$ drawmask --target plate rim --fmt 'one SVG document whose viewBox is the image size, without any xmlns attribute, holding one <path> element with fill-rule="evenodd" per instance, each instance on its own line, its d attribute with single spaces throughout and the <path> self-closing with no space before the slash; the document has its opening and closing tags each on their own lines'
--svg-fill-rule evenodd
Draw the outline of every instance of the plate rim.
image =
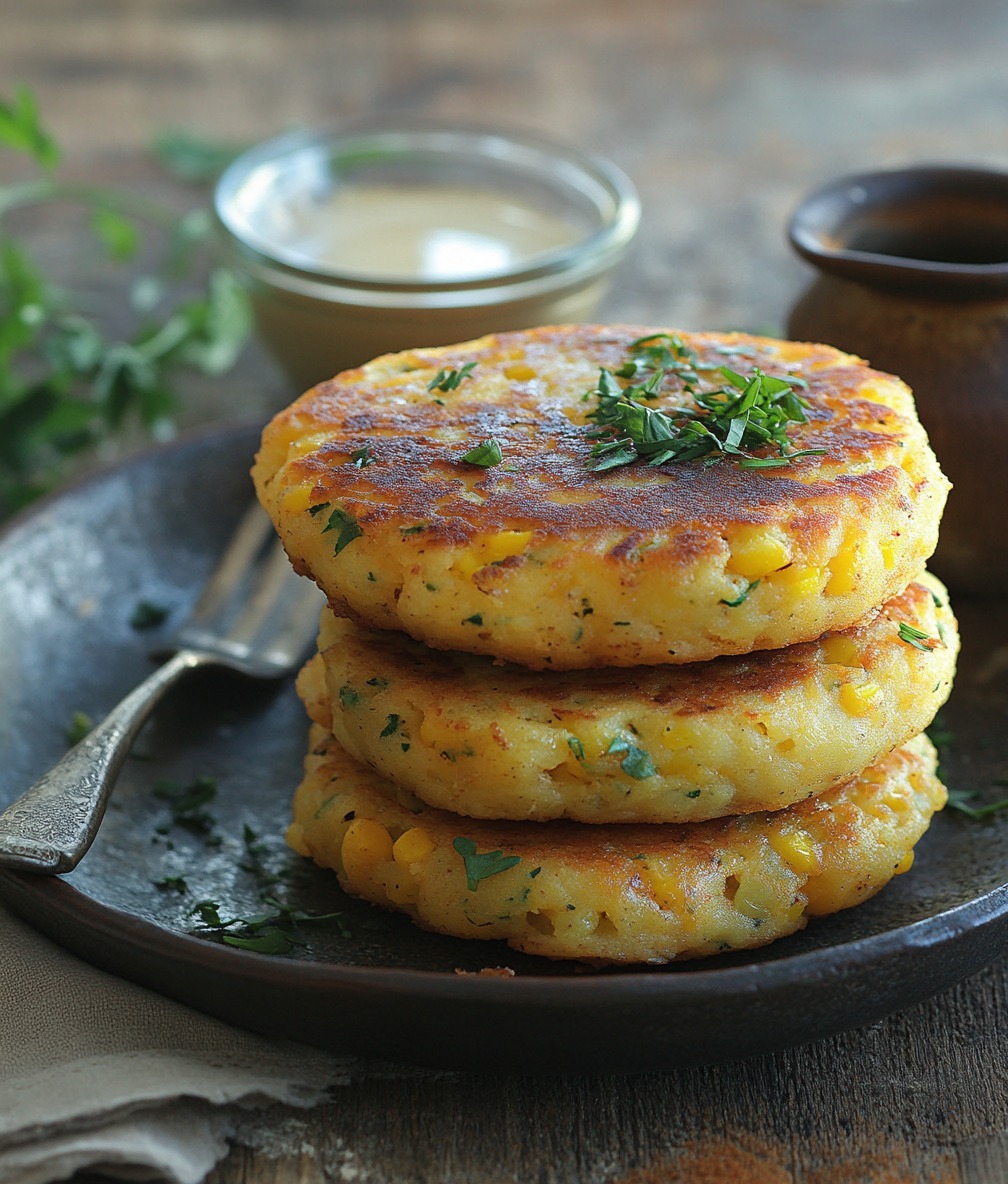
<svg viewBox="0 0 1008 1184">
<path fill-rule="evenodd" d="M 127 945 L 154 962 L 275 990 L 303 990 L 317 996 L 380 993 L 386 999 L 491 1009 L 504 1004 L 524 1015 L 537 1009 L 641 1007 L 643 1016 L 668 1016 L 678 1006 L 695 1006 L 705 1000 L 758 1001 L 763 998 L 771 1008 L 789 990 L 835 989 L 850 980 L 853 998 L 839 1007 L 846 1019 L 826 1022 L 809 1039 L 872 1022 L 976 973 L 1008 949 L 1008 881 L 914 921 L 862 936 L 768 959 L 719 966 L 700 959 L 653 966 L 626 964 L 600 974 L 545 973 L 523 970 L 509 977 L 392 965 L 364 966 L 329 960 L 305 961 L 233 948 L 105 903 L 75 887 L 68 879 L 2 870 L 0 874 L 0 896 L 28 925 L 117 977 L 152 984 L 122 961 L 111 964 L 98 953 L 59 938 L 52 919 L 79 924 L 113 944 Z M 248 441 L 250 464 L 263 419 L 250 417 L 181 432 L 175 439 L 136 451 L 66 482 L 0 524 L 0 551 L 12 546 L 18 535 L 67 497 L 84 493 L 128 472 L 190 449 L 228 450 Z M 865 985 L 867 975 L 900 955 L 917 971 L 912 984 L 882 986 L 877 1001 Z M 751 1037 L 745 1055 L 785 1047 L 800 1041 L 782 1032 Z M 228 1020 L 227 1016 L 168 988 L 162 993 Z M 488 944 L 487 965 L 512 953 L 501 943 Z M 948 957 L 948 946 L 957 946 L 959 956 Z M 683 1058 L 671 1064 L 705 1063 Z"/>
</svg>

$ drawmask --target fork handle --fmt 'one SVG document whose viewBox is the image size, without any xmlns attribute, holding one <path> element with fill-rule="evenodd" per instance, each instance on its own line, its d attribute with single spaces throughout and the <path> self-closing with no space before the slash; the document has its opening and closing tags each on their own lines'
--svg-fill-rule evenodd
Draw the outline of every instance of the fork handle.
<svg viewBox="0 0 1008 1184">
<path fill-rule="evenodd" d="M 191 669 L 215 661 L 210 655 L 182 649 L 128 694 L 91 732 L 65 754 L 60 761 L 0 814 L 0 867 L 46 874 L 70 872 L 84 856 L 97 834 L 112 787 L 140 728 L 168 689 Z"/>
</svg>

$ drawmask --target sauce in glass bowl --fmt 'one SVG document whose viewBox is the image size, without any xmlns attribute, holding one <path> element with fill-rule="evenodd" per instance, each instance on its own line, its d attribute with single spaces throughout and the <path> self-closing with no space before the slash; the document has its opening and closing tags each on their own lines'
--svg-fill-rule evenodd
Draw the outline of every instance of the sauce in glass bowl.
<svg viewBox="0 0 1008 1184">
<path fill-rule="evenodd" d="M 495 331 L 590 319 L 607 287 L 608 278 L 636 232 L 641 209 L 632 183 L 611 163 L 547 141 L 503 133 L 418 124 L 361 128 L 337 133 L 303 133 L 270 141 L 240 156 L 218 182 L 215 205 L 231 261 L 249 288 L 260 334 L 296 386 L 303 389 L 380 354 L 413 347 L 448 344 Z"/>
</svg>

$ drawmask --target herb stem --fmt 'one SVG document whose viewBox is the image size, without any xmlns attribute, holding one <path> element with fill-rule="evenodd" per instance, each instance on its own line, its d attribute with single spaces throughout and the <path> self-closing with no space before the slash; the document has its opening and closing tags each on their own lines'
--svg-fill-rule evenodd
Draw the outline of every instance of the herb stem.
<svg viewBox="0 0 1008 1184">
<path fill-rule="evenodd" d="M 4 187 L 0 193 L 0 218 L 15 209 L 60 200 L 78 201 L 97 208 L 113 208 L 119 212 L 131 214 L 169 230 L 177 223 L 179 216 L 176 211 L 133 192 L 85 183 L 67 182 L 45 178 Z"/>
</svg>

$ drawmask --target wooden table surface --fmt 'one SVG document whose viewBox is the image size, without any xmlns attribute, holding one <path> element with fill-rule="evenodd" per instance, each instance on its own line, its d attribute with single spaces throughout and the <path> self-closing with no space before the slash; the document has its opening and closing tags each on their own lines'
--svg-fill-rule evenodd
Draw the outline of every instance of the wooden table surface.
<svg viewBox="0 0 1008 1184">
<path fill-rule="evenodd" d="M 787 309 L 811 276 L 785 245 L 784 226 L 794 204 L 807 189 L 845 171 L 923 160 L 1007 164 L 1008 8 L 1001 0 L 696 0 L 288 0 L 5 0 L 0 28 L 0 80 L 31 86 L 65 151 L 67 174 L 137 187 L 183 207 L 206 195 L 166 176 L 147 151 L 155 131 L 175 126 L 225 141 L 248 142 L 299 125 L 406 111 L 528 128 L 610 156 L 633 177 L 643 200 L 643 227 L 603 309 L 603 317 L 697 328 L 781 329 Z M 272 1110 L 257 1120 L 256 1150 L 238 1144 L 211 1177 L 212 1184 L 318 1181 L 598 1181 L 645 1184 L 669 1181 L 838 1182 L 966 1181 L 993 1184 L 1008 1180 L 1008 960 L 1003 959 L 966 983 L 867 1028 L 747 1063 L 633 1077 L 518 1079 L 441 1074 L 367 1077 L 305 1115 Z M 185 386 L 180 420 L 188 425 L 277 407 L 294 392 L 254 347 L 224 380 Z"/>
</svg>

